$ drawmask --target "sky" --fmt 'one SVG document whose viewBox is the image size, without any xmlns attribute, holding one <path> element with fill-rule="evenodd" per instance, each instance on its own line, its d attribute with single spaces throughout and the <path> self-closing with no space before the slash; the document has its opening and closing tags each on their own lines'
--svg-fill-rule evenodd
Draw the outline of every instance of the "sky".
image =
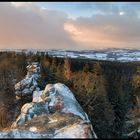
<svg viewBox="0 0 140 140">
<path fill-rule="evenodd" d="M 83 50 L 101 49 L 112 48 L 136 48 L 140 49 L 140 2 L 0 2 L 0 49 L 58 49 Z"/>
</svg>

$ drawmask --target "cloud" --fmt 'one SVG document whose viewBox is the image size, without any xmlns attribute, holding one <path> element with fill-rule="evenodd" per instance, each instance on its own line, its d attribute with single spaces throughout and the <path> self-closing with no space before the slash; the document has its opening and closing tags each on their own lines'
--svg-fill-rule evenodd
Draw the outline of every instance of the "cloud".
<svg viewBox="0 0 140 140">
<path fill-rule="evenodd" d="M 129 47 L 140 48 L 140 20 L 139 16 L 140 10 L 140 3 L 123 3 L 119 5 L 110 2 L 108 3 L 79 3 L 79 8 L 84 7 L 85 9 L 89 9 L 93 10 L 95 8 L 96 13 L 89 17 L 79 17 L 75 19 L 69 19 L 70 16 L 63 12 L 53 10 L 49 10 L 45 8 L 42 8 L 33 3 L 26 2 L 20 3 L 12 3 L 0 3 L 0 48 L 42 48 L 51 49 L 53 48 L 58 49 L 62 48 L 69 49 L 92 49 L 96 48 L 123 47 Z M 78 6 L 78 3 L 75 4 Z"/>
<path fill-rule="evenodd" d="M 81 10 L 87 11 L 88 10 L 92 12 L 93 14 L 94 12 L 97 13 L 97 12 L 104 15 L 113 14 L 118 14 L 122 11 L 126 13 L 127 15 L 132 16 L 137 16 L 138 14 L 139 12 L 140 14 L 140 3 L 138 2 L 82 2 L 78 4 L 77 3 L 77 7 L 80 11 Z"/>
<path fill-rule="evenodd" d="M 89 48 L 99 48 L 115 47 L 119 48 L 124 47 L 131 48 L 129 47 L 136 48 L 140 48 L 140 18 L 137 16 L 131 16 L 123 11 L 122 11 L 118 13 L 120 14 L 113 13 L 115 14 L 97 14 L 90 17 L 80 17 L 75 20 L 69 20 L 65 25 L 65 30 L 67 30 L 71 35 L 74 40 L 84 48 L 86 46 Z"/>
<path fill-rule="evenodd" d="M 22 7 L 31 6 L 32 4 L 32 2 L 12 2 L 10 3 L 16 7 Z"/>
<path fill-rule="evenodd" d="M 17 6 L 17 3 L 16 5 L 12 3 L 1 3 L 0 6 L 0 19 L 1 17 L 0 24 L 0 47 L 11 48 L 71 48 L 76 45 L 66 31 L 64 31 L 64 23 L 65 23 L 67 19 L 67 15 L 65 13 L 61 12 L 41 9 L 35 5 L 30 3 L 23 3 Z"/>
<path fill-rule="evenodd" d="M 77 4 L 77 8 L 81 9 L 82 10 L 86 10 L 84 11 L 88 10 L 94 13 L 94 12 L 98 13 L 96 12 L 103 14 L 112 14 L 120 12 L 119 11 L 119 7 L 117 3 L 115 2 L 116 3 L 110 2 L 82 2 L 79 4 Z"/>
</svg>

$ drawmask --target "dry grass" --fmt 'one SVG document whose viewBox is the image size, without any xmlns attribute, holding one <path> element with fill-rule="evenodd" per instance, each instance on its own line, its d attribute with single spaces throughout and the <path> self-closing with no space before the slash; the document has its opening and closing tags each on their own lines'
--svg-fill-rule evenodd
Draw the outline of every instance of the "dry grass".
<svg viewBox="0 0 140 140">
<path fill-rule="evenodd" d="M 71 125 L 78 122 L 78 123 L 80 122 L 80 118 L 77 116 L 72 115 L 74 114 L 70 114 L 55 112 L 57 113 L 51 114 L 53 115 L 49 114 L 43 114 L 34 118 L 30 121 L 28 121 L 25 125 L 24 123 L 21 127 L 21 129 L 27 129 L 27 130 L 31 127 L 33 126 L 37 128 L 39 132 L 40 131 L 54 131 L 55 129 L 59 129 L 68 125 Z"/>
</svg>

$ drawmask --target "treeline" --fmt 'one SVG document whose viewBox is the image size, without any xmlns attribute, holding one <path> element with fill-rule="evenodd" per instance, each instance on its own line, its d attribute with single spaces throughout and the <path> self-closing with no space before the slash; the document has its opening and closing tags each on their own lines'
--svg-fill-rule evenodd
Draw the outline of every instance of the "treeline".
<svg viewBox="0 0 140 140">
<path fill-rule="evenodd" d="M 42 52 L 38 52 L 35 54 L 31 53 L 25 54 L 24 52 L 20 53 L 10 52 L 1 52 L 0 55 L 0 89 L 1 97 L 5 95 L 10 98 L 11 101 L 9 106 L 12 106 L 11 103 L 15 104 L 14 99 L 15 101 L 14 88 L 14 84 L 22 79 L 26 74 L 26 66 L 29 61 L 38 61 L 41 65 L 41 77 L 39 85 L 42 91 L 47 84 L 61 82 L 67 85 L 73 92 L 76 98 L 83 108 L 88 115 L 93 125 L 94 129 L 96 133 L 99 138 L 119 138 L 124 137 L 124 133 L 128 133 L 130 131 L 126 124 L 127 120 L 132 120 L 140 115 L 137 110 L 140 104 L 140 99 L 139 95 L 140 87 L 140 62 L 117 62 L 103 61 L 84 59 L 77 59 L 63 58 L 51 57 L 46 53 Z M 5 100 L 9 100 L 7 99 L 0 98 L 0 102 L 4 104 L 8 104 Z M 138 123 L 132 128 L 137 130 Z M 1 116 L 0 120 L 1 124 L 3 125 L 2 121 Z"/>
</svg>

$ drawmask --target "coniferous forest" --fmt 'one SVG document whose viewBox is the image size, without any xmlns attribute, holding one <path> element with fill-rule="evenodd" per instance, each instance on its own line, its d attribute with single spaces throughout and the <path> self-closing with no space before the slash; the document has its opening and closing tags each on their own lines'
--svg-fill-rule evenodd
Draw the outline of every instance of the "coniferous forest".
<svg viewBox="0 0 140 140">
<path fill-rule="evenodd" d="M 122 138 L 132 131 L 134 130 L 133 137 L 139 137 L 135 132 L 138 128 L 139 125 L 137 121 L 140 115 L 139 109 L 140 105 L 140 62 L 123 62 L 107 61 L 83 59 L 62 58 L 52 57 L 47 54 L 43 52 L 38 52 L 35 54 L 31 52 L 27 54 L 24 52 L 19 53 L 13 52 L 0 52 L 0 117 L 0 128 L 5 129 L 9 127 L 12 122 L 15 116 L 15 109 L 18 112 L 23 104 L 29 101 L 23 100 L 18 104 L 15 99 L 14 88 L 15 83 L 23 79 L 26 74 L 26 67 L 29 62 L 35 61 L 40 63 L 41 67 L 41 76 L 39 82 L 40 89 L 43 90 L 46 85 L 47 84 L 60 82 L 66 84 L 74 94 L 76 98 L 84 110 L 88 115 L 92 123 L 94 130 L 99 138 Z M 128 122 L 134 121 L 133 125 L 128 123 Z"/>
</svg>

